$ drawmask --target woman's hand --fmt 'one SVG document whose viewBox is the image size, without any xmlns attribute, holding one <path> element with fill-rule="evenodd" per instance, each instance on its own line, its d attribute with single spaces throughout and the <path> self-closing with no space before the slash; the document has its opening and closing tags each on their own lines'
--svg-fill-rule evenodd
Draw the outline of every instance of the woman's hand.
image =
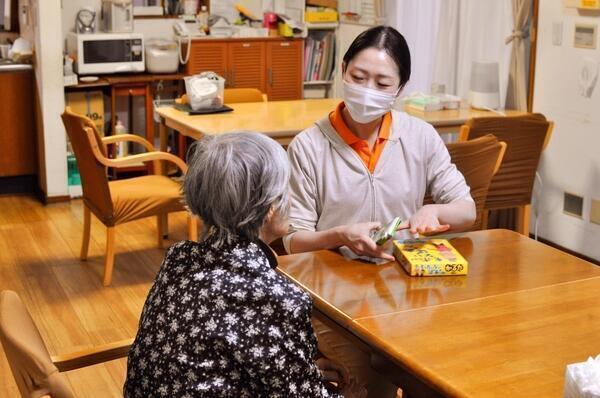
<svg viewBox="0 0 600 398">
<path fill-rule="evenodd" d="M 426 205 L 422 207 L 413 215 L 407 220 L 401 223 L 400 227 L 397 229 L 409 229 L 411 234 L 417 234 L 427 235 L 440 233 L 448 231 L 450 228 L 450 224 L 442 224 L 439 219 L 438 206 L 440 205 Z"/>
<path fill-rule="evenodd" d="M 349 248 L 355 253 L 359 255 L 364 255 L 370 257 L 380 258 L 392 261 L 394 261 L 394 257 L 390 254 L 385 252 L 384 246 L 377 246 L 370 236 L 371 232 L 381 227 L 381 223 L 377 222 L 368 222 L 363 223 L 344 225 L 336 228 L 338 234 L 339 234 L 341 243 Z"/>
</svg>

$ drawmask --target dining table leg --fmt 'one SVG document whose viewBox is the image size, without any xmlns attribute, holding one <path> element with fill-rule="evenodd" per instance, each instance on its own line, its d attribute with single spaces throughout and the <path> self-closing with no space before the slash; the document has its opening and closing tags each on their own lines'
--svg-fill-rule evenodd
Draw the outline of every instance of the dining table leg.
<svg viewBox="0 0 600 398">
<path fill-rule="evenodd" d="M 160 149 L 160 151 L 165 152 L 169 151 L 168 150 L 168 129 L 164 118 L 161 118 L 161 120 L 159 126 Z M 161 166 L 160 169 L 159 174 L 164 175 L 165 175 L 166 172 L 164 162 L 161 162 Z"/>
</svg>

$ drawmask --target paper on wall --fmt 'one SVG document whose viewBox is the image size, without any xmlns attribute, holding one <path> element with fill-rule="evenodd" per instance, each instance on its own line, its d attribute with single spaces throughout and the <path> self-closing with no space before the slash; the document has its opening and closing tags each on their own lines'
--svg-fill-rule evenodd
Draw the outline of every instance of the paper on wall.
<svg viewBox="0 0 600 398">
<path fill-rule="evenodd" d="M 578 76 L 579 89 L 580 95 L 586 98 L 590 98 L 592 94 L 597 83 L 599 70 L 600 66 L 599 62 L 589 57 L 585 57 L 581 66 L 579 69 Z"/>
</svg>

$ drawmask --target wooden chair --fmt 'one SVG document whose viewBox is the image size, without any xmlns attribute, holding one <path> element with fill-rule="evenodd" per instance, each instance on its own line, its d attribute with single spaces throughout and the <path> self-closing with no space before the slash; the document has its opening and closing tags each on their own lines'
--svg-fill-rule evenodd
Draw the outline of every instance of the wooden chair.
<svg viewBox="0 0 600 398">
<path fill-rule="evenodd" d="M 31 316 L 17 294 L 13 291 L 5 290 L 0 293 L 0 341 L 4 349 L 12 373 L 22 397 L 33 398 L 41 397 L 64 398 L 76 397 L 65 377 L 60 373 L 126 357 L 134 340 L 129 339 L 74 353 L 56 356 L 51 356 Z"/>
<path fill-rule="evenodd" d="M 103 282 L 104 286 L 111 284 L 114 261 L 115 226 L 150 216 L 157 216 L 158 244 L 162 248 L 162 241 L 168 230 L 168 212 L 186 211 L 180 192 L 181 184 L 165 176 L 157 174 L 109 182 L 107 178 L 107 167 L 125 167 L 142 162 L 154 162 L 154 172 L 160 173 L 159 161 L 164 160 L 174 163 L 184 174 L 187 170 L 187 165 L 178 157 L 168 153 L 155 151 L 151 143 L 139 136 L 131 134 L 124 134 L 101 138 L 97 132 L 91 120 L 84 116 L 75 114 L 67 107 L 61 116 L 76 157 L 81 177 L 84 207 L 84 231 L 80 259 L 87 260 L 90 235 L 91 212 L 107 227 L 106 247 Z M 116 159 L 108 159 L 106 145 L 116 143 L 121 141 L 132 141 L 143 145 L 149 152 Z M 188 235 L 191 240 L 197 240 L 197 220 L 188 213 Z"/>
<path fill-rule="evenodd" d="M 516 216 L 517 220 L 516 230 L 524 235 L 529 236 L 530 205 L 535 177 L 542 151 L 547 145 L 551 137 L 553 123 L 549 121 L 541 114 L 530 114 L 521 116 L 505 117 L 488 117 L 474 118 L 468 121 L 461 129 L 459 141 L 469 140 L 493 133 L 500 141 L 506 142 L 507 148 L 503 162 L 499 170 L 492 180 L 485 205 L 486 211 L 516 208 L 517 212 Z"/>
<path fill-rule="evenodd" d="M 447 145 L 452 161 L 465 178 L 467 184 L 470 187 L 471 193 L 476 205 L 476 220 L 470 230 L 484 229 L 487 221 L 484 210 L 489 188 L 493 177 L 498 171 L 501 166 L 507 145 L 503 142 L 499 142 L 497 138 L 492 135 L 488 135 L 471 141 L 452 143 Z"/>
<path fill-rule="evenodd" d="M 260 102 L 267 101 L 267 96 L 259 90 L 255 88 L 225 88 L 224 91 L 224 103 L 227 104 L 239 103 L 250 102 Z"/>
</svg>

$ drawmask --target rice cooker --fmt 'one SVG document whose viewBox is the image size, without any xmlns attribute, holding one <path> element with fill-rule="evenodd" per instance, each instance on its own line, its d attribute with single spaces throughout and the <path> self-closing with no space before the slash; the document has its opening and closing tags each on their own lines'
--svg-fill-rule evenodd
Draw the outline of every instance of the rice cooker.
<svg viewBox="0 0 600 398">
<path fill-rule="evenodd" d="M 176 42 L 164 39 L 151 39 L 146 42 L 145 49 L 145 54 L 146 70 L 151 73 L 176 73 L 179 67 L 178 46 Z"/>
</svg>

